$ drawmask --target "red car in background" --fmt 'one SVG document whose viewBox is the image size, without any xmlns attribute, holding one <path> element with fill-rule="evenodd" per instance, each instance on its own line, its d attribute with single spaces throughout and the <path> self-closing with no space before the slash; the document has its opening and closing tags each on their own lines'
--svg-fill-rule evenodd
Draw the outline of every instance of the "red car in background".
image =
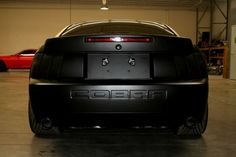
<svg viewBox="0 0 236 157">
<path fill-rule="evenodd" d="M 5 71 L 7 71 L 9 69 L 30 69 L 31 67 L 33 58 L 37 50 L 38 49 L 27 49 L 13 55 L 5 56 L 0 56 L 0 72 Z"/>
</svg>

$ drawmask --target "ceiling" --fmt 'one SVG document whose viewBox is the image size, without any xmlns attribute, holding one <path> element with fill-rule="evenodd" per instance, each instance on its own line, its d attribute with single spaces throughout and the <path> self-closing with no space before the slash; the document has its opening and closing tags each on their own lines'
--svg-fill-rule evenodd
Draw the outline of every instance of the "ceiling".
<svg viewBox="0 0 236 157">
<path fill-rule="evenodd" d="M 199 6 L 203 6 L 208 5 L 210 0 L 106 0 L 109 7 L 120 7 L 118 6 L 127 7 L 164 7 L 169 8 L 173 7 L 178 8 L 182 8 L 193 9 Z M 49 4 L 56 3 L 63 3 L 61 4 L 67 3 L 85 5 L 100 5 L 102 4 L 102 0 L 0 0 L 0 2 L 20 2 L 25 3 L 29 2 L 34 3 L 51 3 Z M 228 0 L 215 0 L 218 2 L 225 2 Z"/>
<path fill-rule="evenodd" d="M 111 6 L 153 6 L 179 6 L 190 7 L 198 5 L 202 0 L 107 0 L 108 5 Z M 100 2 L 101 4 L 101 0 L 76 0 L 79 2 L 85 4 L 94 4 Z"/>
</svg>

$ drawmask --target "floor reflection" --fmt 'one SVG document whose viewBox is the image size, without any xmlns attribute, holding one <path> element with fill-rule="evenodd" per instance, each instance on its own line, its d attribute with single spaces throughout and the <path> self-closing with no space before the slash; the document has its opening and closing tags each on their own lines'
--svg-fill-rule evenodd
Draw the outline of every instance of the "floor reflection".
<svg viewBox="0 0 236 157">
<path fill-rule="evenodd" d="M 203 138 L 187 138 L 179 137 L 170 132 L 166 130 L 164 131 L 149 129 L 80 129 L 78 130 L 68 131 L 63 134 L 59 136 L 33 137 L 32 142 L 32 152 L 34 152 L 34 155 L 49 156 L 65 157 L 84 156 L 82 157 L 91 156 L 128 156 L 141 156 L 176 157 L 190 157 L 199 156 L 204 157 L 206 153 L 206 146 Z"/>
</svg>

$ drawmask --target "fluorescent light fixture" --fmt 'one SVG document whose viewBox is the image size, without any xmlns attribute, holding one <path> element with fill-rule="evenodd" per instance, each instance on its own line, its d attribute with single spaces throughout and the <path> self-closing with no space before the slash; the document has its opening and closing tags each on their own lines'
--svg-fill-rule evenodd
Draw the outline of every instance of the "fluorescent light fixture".
<svg viewBox="0 0 236 157">
<path fill-rule="evenodd" d="M 99 9 L 104 10 L 108 10 L 110 9 L 106 6 L 103 6 Z"/>
<path fill-rule="evenodd" d="M 103 10 L 109 10 L 108 6 L 107 5 L 107 0 L 102 0 L 102 5 L 100 9 Z"/>
</svg>

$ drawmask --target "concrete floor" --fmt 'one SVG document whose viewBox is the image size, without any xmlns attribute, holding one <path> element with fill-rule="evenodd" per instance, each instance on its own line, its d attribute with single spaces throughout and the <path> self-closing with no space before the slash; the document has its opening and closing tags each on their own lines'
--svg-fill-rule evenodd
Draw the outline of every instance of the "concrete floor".
<svg viewBox="0 0 236 157">
<path fill-rule="evenodd" d="M 96 157 L 101 156 L 106 157 L 112 157 L 116 156 L 123 157 L 139 156 L 172 157 L 236 157 L 236 81 L 223 79 L 218 76 L 210 76 L 209 111 L 209 122 L 208 127 L 202 138 L 194 139 L 180 138 L 167 131 L 144 129 L 139 130 L 119 129 L 109 129 L 105 130 L 93 129 L 86 129 L 67 132 L 58 137 L 50 137 L 40 138 L 33 135 L 29 128 L 27 115 L 28 87 L 28 71 L 12 71 L 4 73 L 0 73 L 0 157 L 46 157 L 50 156 L 55 157 L 72 157 L 77 156 L 85 157 L 89 156 Z"/>
</svg>

